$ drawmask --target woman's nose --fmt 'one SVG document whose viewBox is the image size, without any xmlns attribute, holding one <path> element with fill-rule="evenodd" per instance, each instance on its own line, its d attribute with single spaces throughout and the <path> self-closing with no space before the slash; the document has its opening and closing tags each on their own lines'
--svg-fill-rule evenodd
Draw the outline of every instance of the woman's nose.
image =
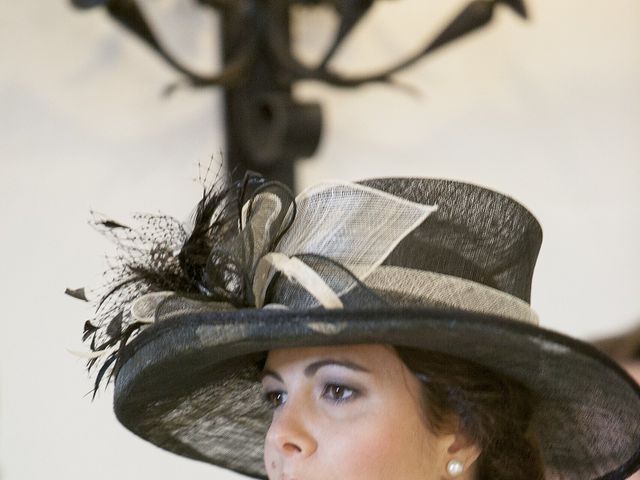
<svg viewBox="0 0 640 480">
<path fill-rule="evenodd" d="M 317 442 L 309 430 L 309 422 L 312 422 L 313 417 L 309 409 L 300 404 L 296 405 L 289 399 L 274 416 L 270 427 L 267 433 L 267 441 L 271 443 L 283 456 L 294 456 L 305 457 L 310 455 L 317 449 Z"/>
</svg>

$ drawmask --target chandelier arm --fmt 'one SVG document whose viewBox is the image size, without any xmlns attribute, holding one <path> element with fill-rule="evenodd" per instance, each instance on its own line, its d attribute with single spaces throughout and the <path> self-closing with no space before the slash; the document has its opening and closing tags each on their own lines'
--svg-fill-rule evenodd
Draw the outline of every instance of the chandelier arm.
<svg viewBox="0 0 640 480">
<path fill-rule="evenodd" d="M 324 69 L 332 59 L 337 51 L 344 41 L 356 26 L 370 10 L 376 0 L 345 0 L 344 2 L 335 4 L 335 7 L 338 12 L 340 19 L 340 24 L 337 32 L 335 38 L 323 57 L 317 68 Z"/>
<path fill-rule="evenodd" d="M 492 19 L 494 8 L 497 3 L 507 3 L 510 7 L 512 2 L 507 2 L 503 0 L 474 0 L 469 4 L 432 40 L 422 49 L 391 67 L 378 72 L 356 76 L 347 76 L 339 73 L 327 67 L 324 61 L 316 67 L 310 68 L 304 65 L 294 57 L 284 43 L 284 38 L 278 34 L 278 29 L 270 25 L 269 37 L 271 41 L 271 47 L 275 57 L 283 68 L 288 69 L 296 78 L 320 80 L 335 86 L 351 88 L 368 83 L 394 83 L 393 75 L 411 66 L 436 50 L 450 43 L 487 25 Z"/>
<path fill-rule="evenodd" d="M 249 39 L 230 62 L 228 62 L 220 72 L 215 74 L 202 74 L 194 71 L 187 67 L 166 50 L 158 38 L 141 8 L 135 0 L 111 0 L 106 3 L 106 8 L 110 16 L 117 22 L 144 42 L 158 54 L 171 66 L 186 77 L 188 83 L 194 86 L 209 86 L 213 85 L 224 86 L 231 86 L 241 79 L 247 68 L 252 62 L 255 55 L 255 49 L 258 33 L 257 29 L 251 29 Z"/>
</svg>

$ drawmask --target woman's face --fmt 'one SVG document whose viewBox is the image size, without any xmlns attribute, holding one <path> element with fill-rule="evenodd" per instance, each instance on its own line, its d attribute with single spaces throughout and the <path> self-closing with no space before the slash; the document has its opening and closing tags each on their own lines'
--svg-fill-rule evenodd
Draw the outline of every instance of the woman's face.
<svg viewBox="0 0 640 480">
<path fill-rule="evenodd" d="M 347 346 L 312 347 L 272 350 L 268 356 L 262 378 L 263 391 L 273 408 L 273 419 L 265 439 L 264 460 L 269 480 L 321 480 L 337 478 L 344 480 L 393 480 L 422 480 L 447 478 L 446 465 L 453 458 L 462 459 L 467 467 L 477 458 L 477 454 L 459 446 L 460 440 L 455 434 L 436 436 L 426 428 L 420 404 L 420 381 L 410 372 L 391 347 L 382 345 L 351 345 Z M 467 472 L 458 479 L 471 478 L 471 468 Z"/>
</svg>

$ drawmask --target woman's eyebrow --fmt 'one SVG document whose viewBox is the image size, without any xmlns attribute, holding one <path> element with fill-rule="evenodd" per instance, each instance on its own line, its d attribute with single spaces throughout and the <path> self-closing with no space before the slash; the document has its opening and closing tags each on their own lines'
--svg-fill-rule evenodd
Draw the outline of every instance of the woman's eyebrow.
<svg viewBox="0 0 640 480">
<path fill-rule="evenodd" d="M 323 359 L 311 363 L 305 367 L 304 371 L 305 377 L 312 377 L 321 367 L 329 365 L 336 365 L 348 368 L 357 371 L 367 373 L 372 373 L 368 369 L 354 362 L 347 360 L 327 359 Z M 275 371 L 268 369 L 263 369 L 260 375 L 260 381 L 267 376 L 271 376 L 282 382 L 283 381 L 280 375 Z"/>
</svg>

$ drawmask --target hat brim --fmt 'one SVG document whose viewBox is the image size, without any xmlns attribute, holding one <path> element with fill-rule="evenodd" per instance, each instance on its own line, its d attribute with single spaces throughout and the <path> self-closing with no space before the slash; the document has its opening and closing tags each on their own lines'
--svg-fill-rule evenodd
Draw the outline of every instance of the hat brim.
<svg viewBox="0 0 640 480">
<path fill-rule="evenodd" d="M 640 467 L 640 387 L 614 362 L 591 345 L 552 331 L 502 318 L 459 311 L 404 309 L 287 311 L 250 309 L 231 311 L 202 311 L 185 313 L 147 328 L 124 348 L 115 382 L 114 409 L 120 422 L 135 434 L 163 448 L 184 456 L 211 463 L 256 478 L 266 478 L 262 454 L 264 438 L 272 414 L 261 398 L 257 374 L 268 351 L 276 348 L 373 343 L 411 347 L 448 354 L 483 365 L 528 387 L 541 400 L 531 424 L 538 437 L 548 478 L 577 479 L 624 479 Z"/>
</svg>

